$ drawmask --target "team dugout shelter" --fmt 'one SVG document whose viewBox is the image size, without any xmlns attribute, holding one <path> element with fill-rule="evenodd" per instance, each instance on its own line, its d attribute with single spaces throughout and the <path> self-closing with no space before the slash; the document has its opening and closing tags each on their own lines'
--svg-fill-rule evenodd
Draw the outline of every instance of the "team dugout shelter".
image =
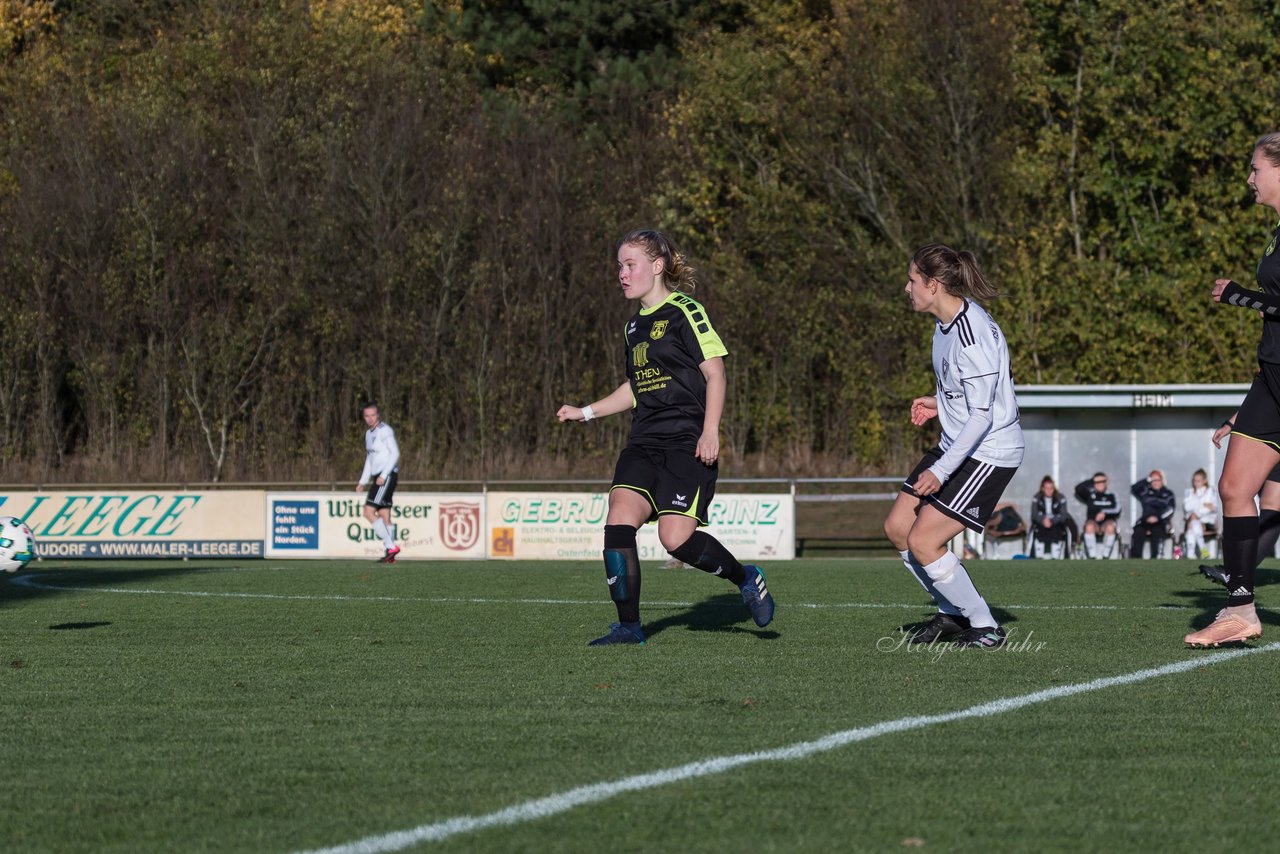
<svg viewBox="0 0 1280 854">
<path fill-rule="evenodd" d="M 1250 386 L 1246 384 L 1020 385 L 1016 389 L 1026 444 L 1025 459 L 1003 497 L 1025 515 L 1044 475 L 1050 475 L 1069 499 L 1072 515 L 1081 523 L 1083 505 L 1073 497 L 1074 486 L 1100 470 L 1109 476 L 1111 490 L 1121 497 L 1125 510 L 1120 521 L 1122 536 L 1127 541 L 1139 506 L 1130 494 L 1130 486 L 1154 469 L 1162 470 L 1178 504 L 1173 531 L 1182 531 L 1183 495 L 1195 470 L 1204 468 L 1215 490 L 1228 443 L 1224 440 L 1221 450 L 1214 447 L 1210 437 L 1223 421 L 1234 414 Z"/>
</svg>

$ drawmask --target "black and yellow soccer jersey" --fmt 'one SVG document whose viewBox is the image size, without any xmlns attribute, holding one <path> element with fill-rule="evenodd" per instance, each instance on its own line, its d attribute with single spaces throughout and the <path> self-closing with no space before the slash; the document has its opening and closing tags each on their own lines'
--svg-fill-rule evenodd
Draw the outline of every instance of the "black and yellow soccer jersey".
<svg viewBox="0 0 1280 854">
<path fill-rule="evenodd" d="M 1272 296 L 1280 296 L 1280 252 L 1277 252 L 1277 244 L 1280 240 L 1280 224 L 1276 229 L 1257 266 L 1256 273 L 1257 283 L 1263 292 Z M 1257 353 L 1258 361 L 1274 364 L 1280 364 L 1280 318 L 1264 312 L 1262 334 Z"/>
<path fill-rule="evenodd" d="M 634 445 L 685 444 L 692 452 L 702 432 L 706 405 L 706 384 L 700 365 L 706 360 L 727 355 L 727 351 L 700 304 L 685 294 L 674 292 L 663 303 L 648 309 L 642 309 L 628 321 L 625 330 L 625 350 L 633 401 L 633 419 L 630 441 Z"/>
</svg>

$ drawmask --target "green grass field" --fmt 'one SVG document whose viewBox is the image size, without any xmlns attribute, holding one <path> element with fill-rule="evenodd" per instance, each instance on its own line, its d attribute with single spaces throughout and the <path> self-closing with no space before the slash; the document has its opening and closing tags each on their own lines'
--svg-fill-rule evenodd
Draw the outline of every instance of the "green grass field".
<svg viewBox="0 0 1280 854">
<path fill-rule="evenodd" d="M 930 614 L 923 592 L 897 561 L 809 560 L 767 567 L 779 614 L 770 628 L 756 630 L 732 587 L 694 570 L 644 569 L 645 647 L 586 648 L 612 618 L 600 567 L 593 564 L 403 562 L 392 567 L 333 562 L 66 564 L 51 562 L 0 582 L 0 760 L 6 797 L 0 803 L 0 848 L 6 851 L 291 851 L 366 843 L 346 850 L 405 850 L 390 833 L 418 829 L 412 851 L 899 851 L 905 848 L 1032 851 L 1264 849 L 1280 830 L 1280 816 L 1267 806 L 1279 785 L 1280 613 L 1263 610 L 1265 637 L 1239 656 L 1184 649 L 1180 638 L 1224 598 L 1186 562 L 974 562 L 971 573 L 1012 635 L 1004 651 L 910 651 L 896 642 L 896 627 Z M 1104 678 L 1122 677 L 1030 703 L 1015 698 Z M 792 749 L 839 732 L 846 744 Z M 1200 664 L 1144 677 L 1138 672 L 1181 662 Z M 1263 570 L 1263 597 L 1280 572 Z M 955 721 L 927 717 L 968 710 Z"/>
</svg>

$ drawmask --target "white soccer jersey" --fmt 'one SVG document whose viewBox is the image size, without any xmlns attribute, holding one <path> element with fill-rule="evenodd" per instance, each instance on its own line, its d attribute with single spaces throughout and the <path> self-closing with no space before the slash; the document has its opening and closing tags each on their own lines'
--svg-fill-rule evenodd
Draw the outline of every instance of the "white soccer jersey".
<svg viewBox="0 0 1280 854">
<path fill-rule="evenodd" d="M 980 305 L 966 299 L 960 311 L 949 324 L 936 323 L 933 345 L 933 365 L 936 381 L 936 394 L 942 431 L 940 446 L 944 454 L 930 469 L 944 483 L 968 457 L 999 467 L 1017 467 L 1023 459 L 1024 445 L 1006 341 L 998 325 Z"/>
<path fill-rule="evenodd" d="M 1186 489 L 1184 495 L 1184 511 L 1187 516 L 1194 515 L 1203 524 L 1216 525 L 1216 502 L 1214 490 L 1207 485 L 1198 490 L 1193 487 Z"/>
<path fill-rule="evenodd" d="M 387 424 L 381 422 L 366 431 L 366 459 L 359 483 L 367 484 L 377 477 L 387 477 L 395 470 L 400 457 L 400 453 L 393 429 Z"/>
</svg>

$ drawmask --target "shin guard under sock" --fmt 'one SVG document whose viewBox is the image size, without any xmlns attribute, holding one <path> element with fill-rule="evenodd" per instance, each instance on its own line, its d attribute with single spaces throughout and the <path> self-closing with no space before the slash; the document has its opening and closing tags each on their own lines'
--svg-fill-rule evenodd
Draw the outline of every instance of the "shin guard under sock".
<svg viewBox="0 0 1280 854">
<path fill-rule="evenodd" d="M 627 525 L 606 525 L 603 557 L 610 594 L 615 605 L 620 623 L 638 623 L 641 580 L 636 536 L 637 528 Z"/>
<path fill-rule="evenodd" d="M 1259 538 L 1259 518 L 1255 516 L 1223 517 L 1222 524 L 1221 549 L 1224 566 L 1228 576 L 1228 607 L 1247 605 L 1254 602 L 1254 578 L 1257 561 Z"/>
<path fill-rule="evenodd" d="M 741 563 L 715 538 L 703 531 L 695 531 L 686 542 L 670 552 L 672 556 L 703 571 L 726 578 L 736 586 L 741 586 L 745 580 L 745 572 Z"/>
</svg>

